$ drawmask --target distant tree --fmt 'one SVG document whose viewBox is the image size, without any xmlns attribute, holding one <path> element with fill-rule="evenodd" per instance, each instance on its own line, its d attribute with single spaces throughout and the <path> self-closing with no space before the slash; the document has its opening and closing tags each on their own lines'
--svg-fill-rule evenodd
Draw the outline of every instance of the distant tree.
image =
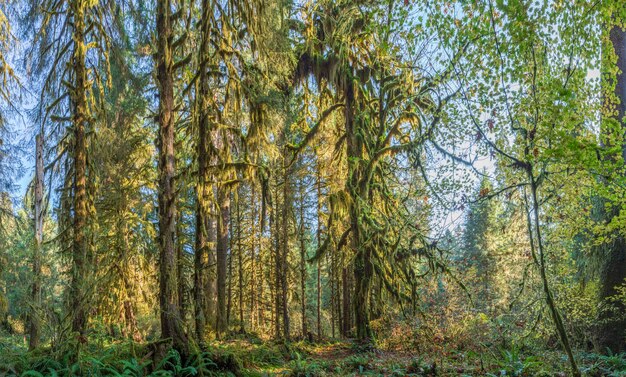
<svg viewBox="0 0 626 377">
<path fill-rule="evenodd" d="M 491 299 L 490 290 L 493 282 L 491 278 L 494 268 L 494 263 L 493 254 L 494 248 L 492 235 L 496 230 L 496 203 L 490 196 L 493 190 L 493 186 L 488 177 L 484 176 L 481 180 L 476 191 L 470 200 L 466 214 L 464 231 L 463 236 L 463 265 L 469 267 L 474 267 L 476 276 L 475 284 L 480 286 L 479 295 L 474 301 L 484 308 L 488 307 Z"/>
</svg>

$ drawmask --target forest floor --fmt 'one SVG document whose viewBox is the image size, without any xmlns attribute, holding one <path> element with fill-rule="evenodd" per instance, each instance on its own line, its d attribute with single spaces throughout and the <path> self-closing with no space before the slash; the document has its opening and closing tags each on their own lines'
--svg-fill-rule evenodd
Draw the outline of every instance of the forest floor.
<svg viewBox="0 0 626 377">
<path fill-rule="evenodd" d="M 297 342 L 285 344 L 252 341 L 248 339 L 237 339 L 213 345 L 217 348 L 235 354 L 241 362 L 243 375 L 256 376 L 283 376 L 306 377 L 331 376 L 514 376 L 543 376 L 564 377 L 569 375 L 568 362 L 559 350 L 541 350 L 541 356 L 529 355 L 518 350 L 504 350 L 498 353 L 487 352 L 483 353 L 446 351 L 436 354 L 423 355 L 414 351 L 386 350 L 375 349 L 363 353 L 353 342 L 341 341 L 319 343 Z M 579 356 L 580 368 L 585 376 L 626 376 L 626 354 L 604 356 L 591 353 L 581 353 Z"/>
<path fill-rule="evenodd" d="M 266 341 L 251 336 L 237 335 L 228 340 L 208 344 L 202 357 L 185 362 L 172 350 L 161 361 L 156 361 L 149 342 L 142 344 L 124 342 L 91 342 L 82 349 L 80 359 L 72 364 L 64 357 L 55 356 L 49 349 L 44 348 L 30 353 L 26 352 L 23 338 L 10 337 L 0 337 L 0 376 L 28 376 L 32 377 L 49 376 L 205 376 L 264 377 L 274 376 L 295 377 L 358 376 L 402 377 L 409 376 L 541 376 L 563 377 L 570 375 L 566 359 L 560 351 L 547 349 L 530 349 L 488 350 L 482 352 L 442 350 L 437 353 L 420 354 L 416 351 L 397 350 L 361 349 L 351 341 L 328 341 L 318 342 L 294 341 L 289 343 Z M 603 355 L 579 352 L 577 357 L 583 376 L 593 377 L 606 376 L 626 376 L 626 353 L 615 355 Z"/>
</svg>

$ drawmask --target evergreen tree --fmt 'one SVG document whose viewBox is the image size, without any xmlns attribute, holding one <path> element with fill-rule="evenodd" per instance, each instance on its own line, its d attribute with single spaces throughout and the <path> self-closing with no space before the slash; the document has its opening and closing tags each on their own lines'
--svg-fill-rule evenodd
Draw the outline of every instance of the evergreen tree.
<svg viewBox="0 0 626 377">
<path fill-rule="evenodd" d="M 467 209 L 463 237 L 463 263 L 468 267 L 473 267 L 475 270 L 475 280 L 471 286 L 478 286 L 478 296 L 474 299 L 481 308 L 490 308 L 493 297 L 489 292 L 493 283 L 492 276 L 495 272 L 494 247 L 492 234 L 497 227 L 495 207 L 495 201 L 490 198 L 490 195 L 493 191 L 493 187 L 488 177 L 484 176 L 481 180 L 477 189 Z"/>
</svg>

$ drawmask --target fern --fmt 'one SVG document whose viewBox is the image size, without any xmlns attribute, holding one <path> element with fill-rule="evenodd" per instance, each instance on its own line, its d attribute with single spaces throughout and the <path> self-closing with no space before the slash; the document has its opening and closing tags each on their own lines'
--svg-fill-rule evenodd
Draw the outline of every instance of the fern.
<svg viewBox="0 0 626 377">
<path fill-rule="evenodd" d="M 41 373 L 34 370 L 30 370 L 21 374 L 21 377 L 43 377 L 45 376 Z"/>
</svg>

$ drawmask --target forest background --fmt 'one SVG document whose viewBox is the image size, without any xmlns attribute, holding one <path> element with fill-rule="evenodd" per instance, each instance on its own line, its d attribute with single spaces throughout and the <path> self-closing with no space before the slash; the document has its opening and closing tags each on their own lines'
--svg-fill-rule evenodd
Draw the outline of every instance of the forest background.
<svg viewBox="0 0 626 377">
<path fill-rule="evenodd" d="M 626 348 L 626 140 L 626 5 L 623 0 L 569 1 L 476 0 L 298 1 L 276 0 L 2 0 L 0 8 L 0 371 L 9 375 L 252 375 L 275 374 L 306 375 L 626 375 Z"/>
</svg>

